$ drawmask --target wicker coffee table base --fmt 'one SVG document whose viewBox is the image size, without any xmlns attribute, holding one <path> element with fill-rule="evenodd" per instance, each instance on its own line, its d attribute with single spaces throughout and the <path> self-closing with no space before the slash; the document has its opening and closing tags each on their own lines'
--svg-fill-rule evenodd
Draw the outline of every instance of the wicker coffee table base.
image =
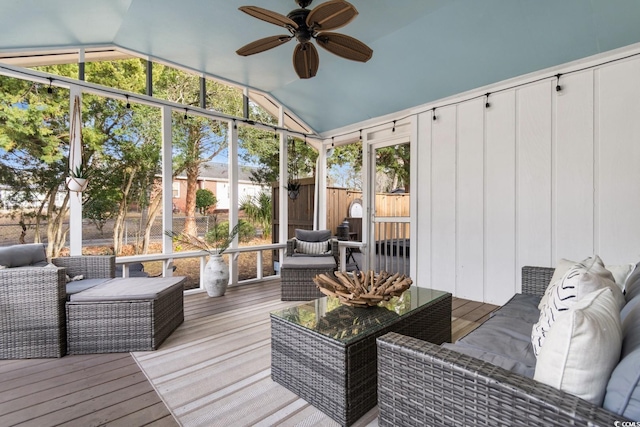
<svg viewBox="0 0 640 427">
<path fill-rule="evenodd" d="M 447 294 L 405 315 L 393 324 L 346 345 L 275 316 L 271 316 L 272 334 L 272 379 L 298 395 L 342 425 L 351 425 L 377 404 L 377 359 L 376 338 L 388 332 L 396 332 L 438 344 L 451 341 L 451 294 Z"/>
</svg>

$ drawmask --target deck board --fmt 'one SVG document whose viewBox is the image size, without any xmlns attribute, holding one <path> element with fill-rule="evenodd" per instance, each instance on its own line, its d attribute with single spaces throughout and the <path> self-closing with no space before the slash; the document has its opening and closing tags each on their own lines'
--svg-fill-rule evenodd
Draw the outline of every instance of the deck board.
<svg viewBox="0 0 640 427">
<path fill-rule="evenodd" d="M 185 295 L 185 322 L 154 352 L 64 356 L 60 359 L 0 360 L 0 425 L 41 426 L 149 426 L 153 427 L 186 426 L 282 425 L 335 426 L 336 422 L 270 379 L 270 327 L 269 312 L 299 303 L 280 301 L 280 288 L 278 279 L 231 288 L 223 298 L 209 298 L 204 294 Z M 453 298 L 453 340 L 458 339 L 484 322 L 497 306 Z M 377 407 L 356 423 L 356 427 L 377 426 Z"/>
</svg>

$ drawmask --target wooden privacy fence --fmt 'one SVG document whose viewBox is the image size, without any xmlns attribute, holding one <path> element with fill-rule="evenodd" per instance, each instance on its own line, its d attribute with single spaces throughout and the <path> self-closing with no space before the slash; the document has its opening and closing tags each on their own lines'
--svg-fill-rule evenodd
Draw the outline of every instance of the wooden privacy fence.
<svg viewBox="0 0 640 427">
<path fill-rule="evenodd" d="M 359 200 L 362 204 L 362 192 L 334 187 L 327 187 L 327 229 L 331 230 L 333 234 L 337 234 L 337 227 L 346 219 L 350 225 L 350 231 L 354 233 L 353 240 L 362 240 L 362 218 L 349 218 L 349 208 L 352 202 Z M 315 178 L 300 179 L 300 191 L 297 199 L 289 201 L 288 208 L 289 221 L 288 234 L 289 238 L 294 237 L 296 228 L 305 229 L 313 229 Z M 409 194 L 399 193 L 377 193 L 376 198 L 377 217 L 409 217 Z M 272 234 L 274 241 L 277 240 L 279 229 L 279 205 L 280 187 L 277 183 L 272 185 Z M 397 238 L 397 231 L 382 231 L 386 228 L 376 228 L 376 240 Z M 408 224 L 404 230 L 408 238 Z M 287 194 L 285 190 L 283 194 Z"/>
</svg>

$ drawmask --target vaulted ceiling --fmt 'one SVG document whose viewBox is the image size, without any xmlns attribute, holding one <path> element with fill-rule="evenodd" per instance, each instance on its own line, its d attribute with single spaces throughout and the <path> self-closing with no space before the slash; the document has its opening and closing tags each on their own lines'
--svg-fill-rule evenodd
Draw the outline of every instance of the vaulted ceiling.
<svg viewBox="0 0 640 427">
<path fill-rule="evenodd" d="M 374 50 L 373 57 L 368 63 L 352 62 L 319 48 L 320 66 L 315 78 L 300 80 L 292 68 L 292 57 L 295 41 L 250 57 L 237 56 L 235 50 L 258 38 L 287 33 L 285 29 L 253 18 L 239 11 L 238 6 L 253 5 L 286 14 L 299 6 L 292 0 L 0 0 L 0 52 L 6 52 L 111 45 L 268 93 L 320 133 L 425 103 L 474 88 L 631 44 L 640 42 L 640 0 L 350 0 L 360 13 L 353 22 L 335 31 L 360 39 Z M 309 9 L 323 2 L 315 0 Z"/>
</svg>

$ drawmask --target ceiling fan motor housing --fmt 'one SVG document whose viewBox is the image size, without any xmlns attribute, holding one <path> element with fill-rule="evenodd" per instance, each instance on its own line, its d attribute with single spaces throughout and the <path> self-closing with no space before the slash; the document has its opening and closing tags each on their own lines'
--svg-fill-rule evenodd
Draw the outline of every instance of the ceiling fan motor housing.
<svg viewBox="0 0 640 427">
<path fill-rule="evenodd" d="M 312 2 L 312 0 L 296 0 L 296 2 L 301 8 L 305 8 L 311 4 Z"/>
<path fill-rule="evenodd" d="M 298 24 L 298 29 L 291 30 L 293 34 L 296 38 L 298 42 L 303 43 L 309 42 L 313 35 L 313 33 L 306 23 L 306 19 L 311 10 L 305 9 L 295 9 L 286 16 Z"/>
</svg>

